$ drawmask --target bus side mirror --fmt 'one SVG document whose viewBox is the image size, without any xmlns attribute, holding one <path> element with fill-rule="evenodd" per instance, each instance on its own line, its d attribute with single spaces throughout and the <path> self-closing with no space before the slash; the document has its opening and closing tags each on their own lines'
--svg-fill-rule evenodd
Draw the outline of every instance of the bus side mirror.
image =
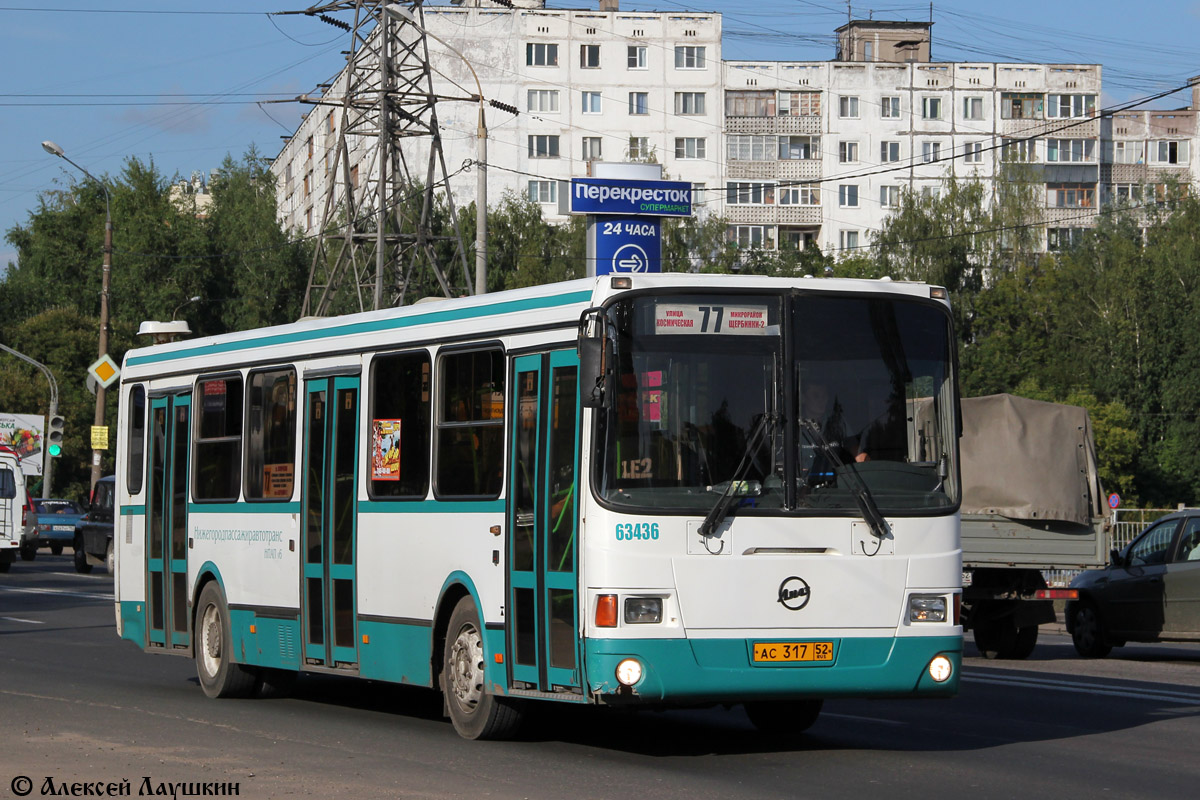
<svg viewBox="0 0 1200 800">
<path fill-rule="evenodd" d="M 603 309 L 593 308 L 584 311 L 580 321 L 577 347 L 580 364 L 580 393 L 581 405 L 585 408 L 603 408 L 608 404 L 609 396 L 608 387 L 615 359 L 612 346 L 607 335 L 607 322 Z"/>
</svg>

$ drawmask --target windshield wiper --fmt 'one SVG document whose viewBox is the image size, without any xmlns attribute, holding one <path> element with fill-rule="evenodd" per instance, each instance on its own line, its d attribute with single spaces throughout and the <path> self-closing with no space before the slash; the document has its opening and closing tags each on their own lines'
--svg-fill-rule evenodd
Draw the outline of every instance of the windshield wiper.
<svg viewBox="0 0 1200 800">
<path fill-rule="evenodd" d="M 848 479 L 857 504 L 874 535 L 881 541 L 889 537 L 890 526 L 884 518 L 868 488 L 853 463 L 846 463 L 839 455 L 836 448 L 829 443 L 821 432 L 820 427 L 814 420 L 804 419 L 801 424 L 810 441 L 819 448 L 824 456 Z"/>
<path fill-rule="evenodd" d="M 773 431 L 778 415 L 774 413 L 765 413 L 761 418 L 752 432 L 742 458 L 720 496 L 701 524 L 698 532 L 705 538 L 713 535 L 731 510 L 735 497 L 746 494 L 743 490 L 747 485 L 744 480 L 744 476 L 753 462 L 753 454 L 761 444 L 761 440 L 768 428 L 768 423 Z"/>
</svg>

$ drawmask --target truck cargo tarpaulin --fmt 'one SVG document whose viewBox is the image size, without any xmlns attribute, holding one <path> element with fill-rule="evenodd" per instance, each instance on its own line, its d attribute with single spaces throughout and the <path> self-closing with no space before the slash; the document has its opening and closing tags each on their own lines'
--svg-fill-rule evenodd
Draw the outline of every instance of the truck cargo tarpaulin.
<svg viewBox="0 0 1200 800">
<path fill-rule="evenodd" d="M 43 462 L 42 454 L 43 448 L 44 418 L 39 415 L 13 414 L 0 412 L 0 443 L 8 447 L 20 457 L 23 475 L 42 476 Z"/>
</svg>

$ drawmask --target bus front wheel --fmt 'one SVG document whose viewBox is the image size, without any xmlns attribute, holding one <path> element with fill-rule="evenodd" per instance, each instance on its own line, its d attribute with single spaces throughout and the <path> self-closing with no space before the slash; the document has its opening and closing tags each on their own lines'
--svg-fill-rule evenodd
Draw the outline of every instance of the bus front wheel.
<svg viewBox="0 0 1200 800">
<path fill-rule="evenodd" d="M 253 672 L 231 660 L 233 651 L 228 608 L 219 585 L 214 580 L 205 586 L 200 595 L 197 612 L 194 638 L 195 656 L 199 681 L 206 695 L 213 698 L 250 696 L 255 687 L 257 677 Z"/>
<path fill-rule="evenodd" d="M 520 701 L 494 695 L 485 689 L 485 655 L 483 643 L 483 630 L 475 603 L 469 595 L 459 601 L 450 618 L 444 647 L 441 685 L 448 713 L 456 731 L 466 739 L 503 739 L 513 735 L 521 723 L 523 711 Z"/>
</svg>

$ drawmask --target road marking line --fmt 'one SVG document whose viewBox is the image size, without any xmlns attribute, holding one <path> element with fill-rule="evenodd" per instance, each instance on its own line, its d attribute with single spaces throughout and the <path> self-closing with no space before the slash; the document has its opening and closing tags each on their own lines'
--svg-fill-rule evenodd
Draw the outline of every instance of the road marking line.
<svg viewBox="0 0 1200 800">
<path fill-rule="evenodd" d="M 92 593 L 76 592 L 64 590 L 33 588 L 21 588 L 0 586 L 0 591 L 19 593 L 40 594 L 59 595 L 64 596 L 108 601 L 112 601 L 115 597 L 111 594 L 104 595 Z"/>
<path fill-rule="evenodd" d="M 22 618 L 5 616 L 6 617 L 0 617 L 0 620 L 4 620 L 22 623 L 33 624 L 44 624 L 44 621 L 26 619 Z"/>
<path fill-rule="evenodd" d="M 1161 690 L 1129 688 L 1125 689 L 1106 684 L 1073 682 L 1044 679 L 1017 677 L 984 677 L 964 674 L 961 681 L 965 682 L 1028 688 L 1035 688 L 1145 700 L 1154 700 L 1187 705 L 1200 705 L 1200 693 L 1193 694 Z"/>
</svg>

